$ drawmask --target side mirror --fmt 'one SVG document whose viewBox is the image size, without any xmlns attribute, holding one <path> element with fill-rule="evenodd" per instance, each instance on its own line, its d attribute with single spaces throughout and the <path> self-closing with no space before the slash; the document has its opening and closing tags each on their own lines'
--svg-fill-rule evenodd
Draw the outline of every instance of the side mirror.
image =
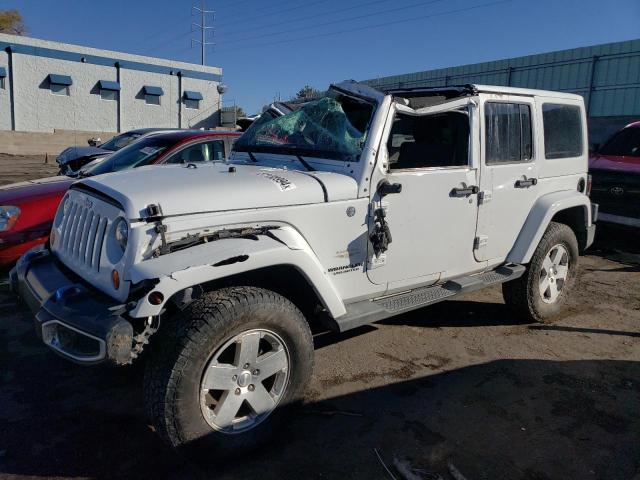
<svg viewBox="0 0 640 480">
<path fill-rule="evenodd" d="M 96 147 L 97 147 L 102 144 L 101 139 L 99 138 L 95 138 L 89 138 L 87 142 L 89 146 Z"/>
<path fill-rule="evenodd" d="M 402 184 L 398 183 L 392 184 L 385 179 L 378 184 L 377 191 L 381 198 L 390 194 L 399 194 L 402 190 Z"/>
</svg>

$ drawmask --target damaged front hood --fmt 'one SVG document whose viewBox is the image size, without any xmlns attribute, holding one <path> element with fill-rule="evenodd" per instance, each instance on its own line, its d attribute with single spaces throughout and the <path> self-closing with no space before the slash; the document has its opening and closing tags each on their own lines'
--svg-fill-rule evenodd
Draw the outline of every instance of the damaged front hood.
<svg viewBox="0 0 640 480">
<path fill-rule="evenodd" d="M 306 172 L 253 165 L 233 165 L 222 163 L 152 166 L 138 168 L 85 179 L 80 183 L 110 196 L 121 204 L 129 219 L 146 217 L 146 207 L 152 204 L 159 205 L 163 216 L 191 214 L 207 212 L 308 204 L 353 198 L 357 195 L 357 184 L 353 178 L 339 173 L 321 172 Z"/>
<path fill-rule="evenodd" d="M 93 147 L 90 146 L 86 147 L 70 147 L 66 149 L 58 155 L 56 160 L 59 165 L 63 166 L 71 162 L 80 158 L 86 157 L 106 155 L 113 153 L 112 151 L 103 149 L 98 147 Z"/>
</svg>

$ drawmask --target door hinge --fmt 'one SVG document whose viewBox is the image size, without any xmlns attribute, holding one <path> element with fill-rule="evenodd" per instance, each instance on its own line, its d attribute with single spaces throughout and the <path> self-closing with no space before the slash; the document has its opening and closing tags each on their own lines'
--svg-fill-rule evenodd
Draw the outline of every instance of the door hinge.
<svg viewBox="0 0 640 480">
<path fill-rule="evenodd" d="M 481 248 L 486 246 L 488 242 L 488 236 L 484 235 L 480 235 L 474 238 L 474 250 L 477 250 Z"/>
</svg>

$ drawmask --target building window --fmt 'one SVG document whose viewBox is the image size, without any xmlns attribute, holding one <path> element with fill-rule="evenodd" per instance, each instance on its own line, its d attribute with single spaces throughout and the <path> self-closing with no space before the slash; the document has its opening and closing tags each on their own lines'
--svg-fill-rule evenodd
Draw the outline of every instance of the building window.
<svg viewBox="0 0 640 480">
<path fill-rule="evenodd" d="M 143 93 L 146 104 L 151 105 L 161 105 L 161 100 L 160 98 L 164 93 L 161 87 L 151 86 L 143 86 Z"/>
<path fill-rule="evenodd" d="M 0 89 L 5 89 L 5 77 L 0 77 Z"/>
<path fill-rule="evenodd" d="M 184 100 L 185 108 L 192 109 L 200 109 L 200 101 L 204 99 L 201 93 L 196 91 L 184 91 Z"/>
<path fill-rule="evenodd" d="M 185 99 L 185 107 L 189 109 L 199 109 L 200 107 L 200 101 L 198 100 L 189 99 Z"/>
<path fill-rule="evenodd" d="M 118 99 L 120 87 L 119 83 L 114 81 L 100 80 L 98 83 L 101 99 L 109 101 L 117 101 Z"/>
<path fill-rule="evenodd" d="M 49 74 L 48 78 L 49 80 L 50 90 L 52 94 L 56 95 L 69 96 L 70 94 L 70 87 L 73 83 L 71 77 L 66 75 Z"/>
<path fill-rule="evenodd" d="M 0 89 L 5 89 L 6 70 L 4 67 L 0 67 Z"/>
<path fill-rule="evenodd" d="M 100 95 L 102 100 L 113 101 L 117 101 L 118 99 L 118 91 L 102 89 L 100 91 Z"/>
<path fill-rule="evenodd" d="M 512 103 L 486 102 L 485 107 L 486 164 L 525 162 L 532 160 L 532 140 L 531 111 L 529 105 Z"/>
<path fill-rule="evenodd" d="M 578 106 L 562 104 L 544 103 L 542 107 L 544 131 L 545 159 L 552 159 L 577 157 L 583 154 L 583 143 L 582 120 L 580 109 Z"/>
<path fill-rule="evenodd" d="M 145 96 L 145 100 L 146 104 L 153 105 L 161 105 L 161 99 L 160 95 L 154 95 L 146 94 Z"/>
</svg>

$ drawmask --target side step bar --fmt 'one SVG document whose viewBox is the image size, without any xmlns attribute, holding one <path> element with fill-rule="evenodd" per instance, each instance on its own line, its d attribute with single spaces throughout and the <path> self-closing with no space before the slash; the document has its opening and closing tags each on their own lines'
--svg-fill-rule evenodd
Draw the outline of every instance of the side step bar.
<svg viewBox="0 0 640 480">
<path fill-rule="evenodd" d="M 335 320 L 339 331 L 342 332 L 391 317 L 396 315 L 437 303 L 460 294 L 477 290 L 519 278 L 524 274 L 526 268 L 521 265 L 500 266 L 495 270 L 479 274 L 462 277 L 448 281 L 444 284 L 414 289 L 410 291 L 369 300 L 362 301 L 347 305 L 347 313 Z"/>
</svg>

